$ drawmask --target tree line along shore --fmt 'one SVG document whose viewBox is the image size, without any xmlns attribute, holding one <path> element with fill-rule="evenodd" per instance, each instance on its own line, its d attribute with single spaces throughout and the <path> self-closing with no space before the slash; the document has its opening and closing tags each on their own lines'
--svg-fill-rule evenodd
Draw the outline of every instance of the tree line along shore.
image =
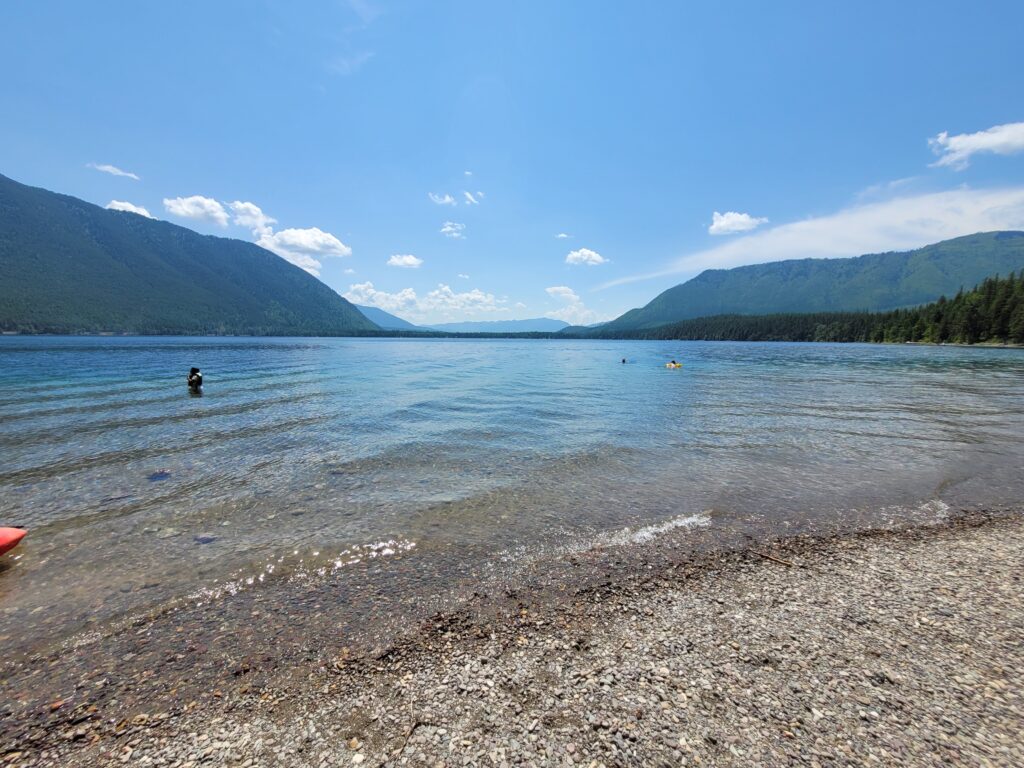
<svg viewBox="0 0 1024 768">
<path fill-rule="evenodd" d="M 692 319 L 648 329 L 620 332 L 591 333 L 591 337 L 606 338 L 669 340 L 830 342 L 969 344 L 1024 345 L 1024 274 L 1011 273 L 1005 277 L 990 277 L 974 288 L 920 307 L 883 312 L 794 313 L 761 315 L 721 315 Z"/>
</svg>

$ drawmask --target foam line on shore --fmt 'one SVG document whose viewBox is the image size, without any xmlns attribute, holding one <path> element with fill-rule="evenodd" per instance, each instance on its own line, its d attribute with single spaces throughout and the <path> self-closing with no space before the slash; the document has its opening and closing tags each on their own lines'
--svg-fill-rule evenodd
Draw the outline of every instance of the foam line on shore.
<svg viewBox="0 0 1024 768">
<path fill-rule="evenodd" d="M 634 529 L 630 528 L 599 536 L 597 543 L 606 546 L 623 546 L 633 544 L 641 544 L 654 540 L 660 536 L 675 529 L 710 525 L 711 520 L 708 512 L 704 512 L 694 515 L 679 515 L 661 523 L 653 524 Z"/>
</svg>

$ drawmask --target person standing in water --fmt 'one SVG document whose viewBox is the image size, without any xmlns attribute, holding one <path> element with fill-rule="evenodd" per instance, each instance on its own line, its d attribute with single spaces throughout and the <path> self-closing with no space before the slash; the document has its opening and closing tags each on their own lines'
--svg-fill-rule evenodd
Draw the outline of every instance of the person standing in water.
<svg viewBox="0 0 1024 768">
<path fill-rule="evenodd" d="M 188 375 L 187 380 L 189 390 L 193 393 L 198 393 L 202 391 L 203 379 L 200 369 L 196 367 L 192 367 Z"/>
</svg>

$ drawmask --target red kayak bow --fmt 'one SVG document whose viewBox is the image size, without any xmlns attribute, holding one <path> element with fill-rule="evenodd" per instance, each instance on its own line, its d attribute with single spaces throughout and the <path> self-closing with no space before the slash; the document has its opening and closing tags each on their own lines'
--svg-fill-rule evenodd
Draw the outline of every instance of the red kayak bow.
<svg viewBox="0 0 1024 768">
<path fill-rule="evenodd" d="M 0 528 L 0 556 L 12 549 L 23 539 L 27 532 L 26 530 L 15 528 Z"/>
</svg>

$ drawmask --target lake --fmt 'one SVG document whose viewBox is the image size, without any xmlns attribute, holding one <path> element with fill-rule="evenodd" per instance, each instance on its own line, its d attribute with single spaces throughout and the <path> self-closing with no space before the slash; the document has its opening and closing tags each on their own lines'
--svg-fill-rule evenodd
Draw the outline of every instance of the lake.
<svg viewBox="0 0 1024 768">
<path fill-rule="evenodd" d="M 647 538 L 674 527 L 748 525 L 751 531 L 780 534 L 939 519 L 951 508 L 1020 505 L 1024 491 L 1024 350 L 897 346 L 622 341 L 3 337 L 0 348 L 0 525 L 30 528 L 29 538 L 0 564 L 0 651 L 37 649 L 107 623 L 184 601 L 215 601 L 297 574 L 359 580 L 370 590 L 441 590 L 447 578 L 462 578 L 568 549 Z M 192 365 L 203 368 L 203 397 L 189 396 L 184 377 Z M 389 577 L 386 562 L 402 560 L 401 576 Z M 672 357 L 685 364 L 679 371 L 664 368 Z"/>
</svg>

